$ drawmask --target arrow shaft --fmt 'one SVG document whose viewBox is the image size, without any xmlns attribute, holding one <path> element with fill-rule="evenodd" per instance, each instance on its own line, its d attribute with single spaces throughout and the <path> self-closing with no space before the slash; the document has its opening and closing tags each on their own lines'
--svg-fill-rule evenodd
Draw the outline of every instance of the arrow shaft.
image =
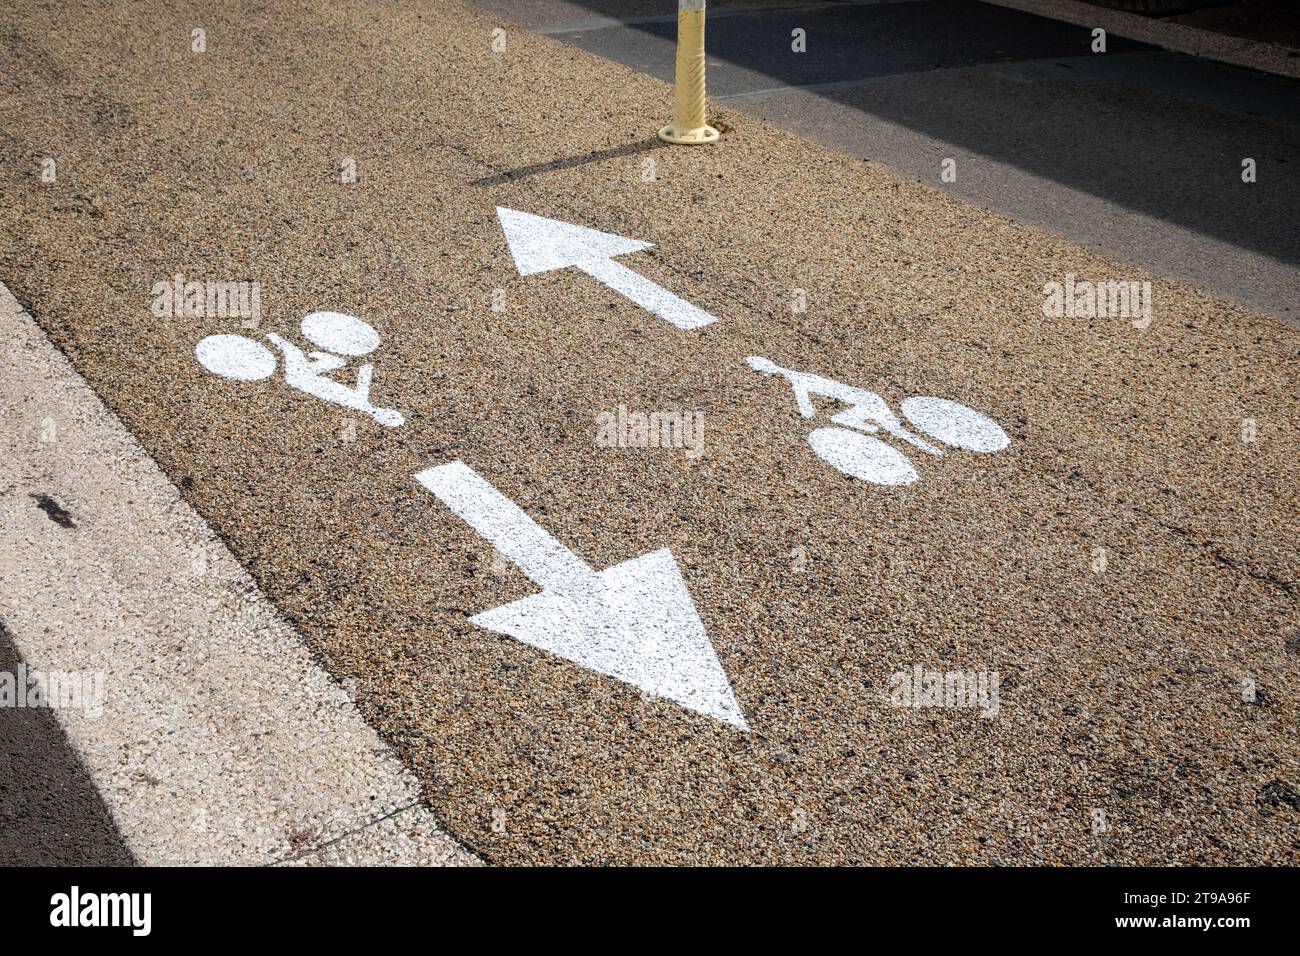
<svg viewBox="0 0 1300 956">
<path fill-rule="evenodd" d="M 511 560 L 535 583 L 543 588 L 590 590 L 594 576 L 593 570 L 531 519 L 525 512 L 463 462 L 456 461 L 420 472 L 415 478 L 499 551 Z"/>
<path fill-rule="evenodd" d="M 691 330 L 716 321 L 715 317 L 691 304 L 611 258 L 604 258 L 579 262 L 574 265 L 581 270 L 642 307 L 668 321 L 680 329 Z"/>
</svg>

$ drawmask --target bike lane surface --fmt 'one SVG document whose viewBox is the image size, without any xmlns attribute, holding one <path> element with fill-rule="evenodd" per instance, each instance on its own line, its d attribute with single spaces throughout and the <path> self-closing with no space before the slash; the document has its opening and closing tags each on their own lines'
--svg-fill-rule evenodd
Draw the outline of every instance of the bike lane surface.
<svg viewBox="0 0 1300 956">
<path fill-rule="evenodd" d="M 3 279 L 251 573 L 420 780 L 438 817 L 465 845 L 499 862 L 1284 862 L 1295 852 L 1297 816 L 1267 797 L 1296 776 L 1295 703 L 1283 690 L 1296 671 L 1294 488 L 1297 332 L 747 120 L 713 150 L 668 150 L 647 138 L 668 101 L 664 85 L 593 56 L 512 30 L 503 54 L 490 49 L 495 20 L 453 5 L 366 5 L 325 15 L 274 4 L 233 8 L 227 19 L 84 6 L 55 25 L 41 10 L 19 8 L 14 87 L 6 91 Z M 469 620 L 537 593 L 539 586 L 414 475 L 460 460 L 595 573 L 668 548 L 748 729 L 565 660 Z M 888 486 L 843 474 L 807 443 L 843 407 L 827 401 L 804 419 L 786 382 L 750 367 L 751 356 L 876 394 L 897 416 L 905 401 L 927 395 L 962 403 L 995 421 L 1010 443 L 988 453 L 891 443 L 916 469 L 914 482 Z M 269 377 L 240 383 L 209 373 L 194 352 L 208 335 L 277 336 L 310 350 L 298 323 L 313 311 L 356 315 L 377 332 L 370 400 L 403 416 L 397 428 Z M 654 244 L 615 261 L 717 319 L 683 330 L 577 268 L 521 276 L 498 219 L 499 206 Z M 1044 284 L 1070 276 L 1152 282 L 1153 321 L 1044 317 Z M 261 319 L 155 316 L 155 287 L 175 277 L 260 283 Z M 897 676 L 922 671 L 997 673 L 997 709 L 897 707 Z M 615 448 L 600 440 L 600 424 L 650 412 L 698 415 L 700 448 Z M 58 157 L 58 181 L 39 181 L 45 155 Z M 191 52 L 192 28 L 206 29 L 207 51 Z"/>
</svg>

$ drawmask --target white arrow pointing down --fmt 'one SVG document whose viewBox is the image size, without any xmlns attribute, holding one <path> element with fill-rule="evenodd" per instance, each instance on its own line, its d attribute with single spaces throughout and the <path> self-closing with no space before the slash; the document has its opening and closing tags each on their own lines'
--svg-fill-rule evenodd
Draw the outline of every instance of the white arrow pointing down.
<svg viewBox="0 0 1300 956">
<path fill-rule="evenodd" d="M 597 573 L 538 525 L 517 506 L 464 463 L 457 461 L 418 473 L 415 478 L 541 587 L 542 592 L 476 615 L 470 622 L 505 635 L 747 731 L 747 724 L 670 551 L 664 548 Z"/>
</svg>

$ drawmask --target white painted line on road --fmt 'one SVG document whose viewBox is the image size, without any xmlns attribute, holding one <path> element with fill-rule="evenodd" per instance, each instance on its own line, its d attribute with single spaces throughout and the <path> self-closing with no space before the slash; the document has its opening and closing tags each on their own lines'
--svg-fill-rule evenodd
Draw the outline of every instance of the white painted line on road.
<svg viewBox="0 0 1300 956">
<path fill-rule="evenodd" d="M 571 589 L 582 585 L 595 574 L 590 567 L 543 529 L 521 509 L 468 466 L 458 461 L 428 469 L 416 475 L 416 480 L 439 498 L 480 535 L 514 563 L 535 583 L 544 588 Z"/>
<path fill-rule="evenodd" d="M 670 551 L 664 548 L 597 573 L 540 527 L 512 501 L 461 461 L 457 461 L 422 471 L 415 478 L 543 589 L 540 593 L 474 616 L 472 622 L 706 715 L 747 730 L 747 724 Z"/>
<path fill-rule="evenodd" d="M 54 711 L 138 862 L 152 865 L 352 862 L 356 863 L 471 864 L 477 860 L 441 832 L 422 801 L 420 787 L 360 715 L 344 689 L 325 674 L 243 569 L 5 288 L 0 284 L 0 411 L 7 422 L 0 436 L 0 614 L 30 669 L 104 675 L 104 695 L 97 707 L 62 707 Z M 59 503 L 62 524 L 36 506 L 39 495 Z"/>
<path fill-rule="evenodd" d="M 497 213 L 511 253 L 520 274 L 525 276 L 571 267 L 577 268 L 654 314 L 685 330 L 692 330 L 716 321 L 715 317 L 613 260 L 615 256 L 650 248 L 653 244 L 498 206 Z"/>
</svg>

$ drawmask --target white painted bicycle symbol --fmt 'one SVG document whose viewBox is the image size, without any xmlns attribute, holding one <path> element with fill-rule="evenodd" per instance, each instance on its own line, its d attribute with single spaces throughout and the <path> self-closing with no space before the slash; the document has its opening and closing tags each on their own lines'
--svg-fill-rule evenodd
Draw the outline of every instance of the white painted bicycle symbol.
<svg viewBox="0 0 1300 956">
<path fill-rule="evenodd" d="M 849 476 L 882 485 L 905 485 L 915 481 L 919 476 L 909 457 L 880 439 L 861 433 L 882 431 L 933 456 L 942 456 L 943 450 L 908 430 L 879 395 L 817 375 L 786 369 L 765 358 L 751 355 L 747 360 L 750 367 L 762 373 L 782 375 L 792 386 L 800 413 L 805 418 L 815 418 L 816 411 L 810 396 L 817 394 L 850 406 L 831 417 L 830 421 L 842 427 L 824 427 L 814 430 L 806 440 L 819 457 Z M 992 419 L 962 404 L 945 399 L 924 396 L 905 399 L 899 404 L 904 417 L 919 431 L 949 446 L 981 453 L 1000 451 L 1010 443 L 1009 437 Z"/>
<path fill-rule="evenodd" d="M 285 382 L 291 387 L 323 400 L 367 414 L 384 427 L 398 427 L 404 423 L 404 416 L 395 410 L 375 407 L 369 399 L 374 366 L 367 362 L 358 367 L 356 386 L 350 387 L 328 378 L 325 374 L 346 367 L 348 357 L 360 357 L 373 351 L 381 342 L 376 330 L 356 317 L 334 312 L 313 312 L 303 318 L 300 327 L 303 337 L 324 350 L 307 353 L 275 333 L 266 333 L 265 338 L 283 354 Z M 257 381 L 270 377 L 277 369 L 277 360 L 273 352 L 261 343 L 239 335 L 219 334 L 206 337 L 196 345 L 196 358 L 208 370 L 222 377 L 237 381 Z"/>
</svg>

